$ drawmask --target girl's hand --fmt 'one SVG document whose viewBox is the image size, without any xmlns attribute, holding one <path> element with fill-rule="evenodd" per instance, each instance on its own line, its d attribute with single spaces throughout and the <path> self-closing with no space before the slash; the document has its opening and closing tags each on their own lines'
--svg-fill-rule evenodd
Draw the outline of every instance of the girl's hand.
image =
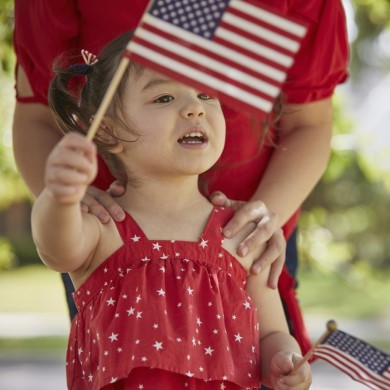
<svg viewBox="0 0 390 390">
<path fill-rule="evenodd" d="M 62 138 L 54 148 L 48 157 L 46 165 L 45 178 L 45 184 L 50 193 L 61 203 L 66 204 L 79 203 L 84 196 L 87 187 L 93 180 L 97 173 L 97 169 L 96 148 L 94 144 L 81 135 L 74 133 L 69 133 Z"/>
<path fill-rule="evenodd" d="M 268 283 L 269 287 L 273 288 L 277 288 L 278 279 L 282 271 L 285 260 L 286 244 L 282 230 L 279 226 L 276 214 L 269 211 L 263 202 L 259 201 L 248 201 L 248 202 L 232 200 L 228 198 L 222 192 L 215 192 L 210 196 L 211 201 L 214 205 L 226 207 L 234 209 L 237 212 L 225 227 L 223 232 L 225 237 L 229 238 L 233 236 L 241 229 L 249 223 L 255 222 L 257 225 L 256 229 L 238 246 L 237 255 L 244 256 L 266 242 L 267 247 L 258 260 L 253 263 L 251 270 L 254 274 L 258 274 L 263 269 L 272 263 L 269 276 Z"/>
<path fill-rule="evenodd" d="M 298 369 L 294 372 L 292 372 L 293 368 L 301 361 L 302 357 L 295 353 L 283 352 L 278 352 L 273 356 L 271 363 L 271 380 L 274 390 L 309 390 L 312 382 L 311 366 L 306 362 Z"/>
<path fill-rule="evenodd" d="M 111 218 L 119 222 L 123 220 L 125 216 L 123 209 L 115 201 L 113 197 L 122 195 L 125 191 L 125 187 L 118 181 L 116 181 L 111 184 L 110 188 L 106 191 L 101 190 L 95 187 L 90 186 L 81 202 L 81 208 L 83 212 L 90 213 L 96 216 L 103 224 L 108 223 Z"/>
</svg>

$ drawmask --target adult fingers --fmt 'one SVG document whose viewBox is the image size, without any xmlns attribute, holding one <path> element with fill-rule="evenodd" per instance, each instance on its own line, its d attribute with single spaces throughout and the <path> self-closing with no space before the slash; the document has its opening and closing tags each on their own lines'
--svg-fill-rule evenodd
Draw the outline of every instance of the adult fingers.
<svg viewBox="0 0 390 390">
<path fill-rule="evenodd" d="M 82 202 L 84 209 L 87 207 L 89 213 L 94 215 L 103 223 L 107 223 L 110 219 L 110 217 L 117 221 L 121 221 L 125 218 L 125 214 L 121 206 L 106 192 L 98 189 L 94 187 L 88 187 L 87 193 Z"/>
<path fill-rule="evenodd" d="M 251 268 L 251 273 L 258 274 L 263 269 L 270 265 L 271 265 L 268 281 L 268 286 L 271 288 L 277 288 L 278 281 L 284 265 L 286 256 L 286 242 L 281 229 L 277 229 L 271 237 L 267 243 L 267 247 L 260 257 L 253 264 Z"/>
</svg>

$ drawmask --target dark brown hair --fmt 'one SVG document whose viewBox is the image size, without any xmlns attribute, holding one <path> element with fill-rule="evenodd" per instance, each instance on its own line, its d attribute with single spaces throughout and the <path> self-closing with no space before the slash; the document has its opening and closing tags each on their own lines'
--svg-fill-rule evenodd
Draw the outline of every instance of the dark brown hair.
<svg viewBox="0 0 390 390">
<path fill-rule="evenodd" d="M 73 131 L 86 134 L 94 115 L 99 107 L 121 59 L 125 48 L 132 36 L 132 32 L 127 32 L 112 40 L 99 54 L 97 63 L 89 67 L 84 77 L 79 75 L 73 65 L 82 62 L 80 55 L 76 57 L 68 54 L 60 56 L 55 62 L 54 69 L 55 75 L 49 87 L 49 105 L 55 115 L 55 119 L 63 132 L 67 133 Z M 100 127 L 94 139 L 99 151 L 115 177 L 123 182 L 127 181 L 126 173 L 122 163 L 116 154 L 109 153 L 111 149 L 118 145 L 119 141 L 130 141 L 120 139 L 114 134 L 113 130 L 108 124 Z M 142 72 L 142 67 L 130 61 L 117 89 L 106 115 L 117 125 L 125 129 L 136 138 L 138 134 L 131 130 L 126 123 L 122 100 L 125 85 L 131 73 L 136 74 Z"/>
</svg>

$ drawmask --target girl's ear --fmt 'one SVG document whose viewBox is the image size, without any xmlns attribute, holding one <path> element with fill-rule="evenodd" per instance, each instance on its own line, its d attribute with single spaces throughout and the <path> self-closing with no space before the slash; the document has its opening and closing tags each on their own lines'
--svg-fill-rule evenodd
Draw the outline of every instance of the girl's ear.
<svg viewBox="0 0 390 390">
<path fill-rule="evenodd" d="M 109 153 L 118 154 L 122 152 L 124 148 L 121 139 L 116 132 L 116 127 L 113 122 L 112 119 L 105 117 L 102 121 L 98 132 L 101 139 L 108 145 L 112 145 L 113 146 L 108 148 Z"/>
</svg>

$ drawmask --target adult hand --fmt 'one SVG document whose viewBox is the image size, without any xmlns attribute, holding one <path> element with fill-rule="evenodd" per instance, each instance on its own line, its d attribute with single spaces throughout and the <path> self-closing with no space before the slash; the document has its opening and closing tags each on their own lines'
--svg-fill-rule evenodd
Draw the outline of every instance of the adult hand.
<svg viewBox="0 0 390 390">
<path fill-rule="evenodd" d="M 96 216 L 103 224 L 108 223 L 111 218 L 119 222 L 125 218 L 125 214 L 122 208 L 113 198 L 121 195 L 125 192 L 125 188 L 119 181 L 115 181 L 110 186 L 108 190 L 104 191 L 92 186 L 88 187 L 86 194 L 81 203 L 81 208 L 83 212 L 90 213 Z"/>
<path fill-rule="evenodd" d="M 223 231 L 224 236 L 228 238 L 232 237 L 240 230 L 249 223 L 255 222 L 257 226 L 254 231 L 239 244 L 237 251 L 237 255 L 244 256 L 263 244 L 267 242 L 267 247 L 260 257 L 253 264 L 250 271 L 255 274 L 260 273 L 262 269 L 271 264 L 271 267 L 268 282 L 269 287 L 273 288 L 277 288 L 278 279 L 282 271 L 285 260 L 286 253 L 286 242 L 284 238 L 282 230 L 279 226 L 276 214 L 269 211 L 263 202 L 259 201 L 250 201 L 246 202 L 228 199 L 222 192 L 216 192 L 211 195 L 210 200 L 214 205 L 231 208 L 235 210 L 235 214 L 225 227 Z"/>
</svg>

